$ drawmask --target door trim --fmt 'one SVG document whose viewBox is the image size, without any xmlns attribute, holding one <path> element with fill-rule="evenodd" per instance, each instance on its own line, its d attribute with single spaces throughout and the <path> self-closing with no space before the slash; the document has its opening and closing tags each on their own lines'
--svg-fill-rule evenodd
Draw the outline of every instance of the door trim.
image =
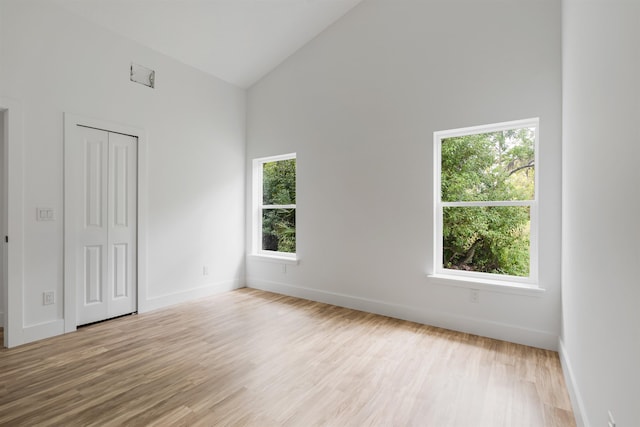
<svg viewBox="0 0 640 427">
<path fill-rule="evenodd" d="M 24 282 L 24 232 L 23 225 L 24 221 L 23 202 L 24 195 L 23 182 L 24 165 L 23 160 L 23 115 L 22 103 L 15 99 L 0 97 L 0 110 L 6 115 L 5 164 L 6 189 L 5 200 L 6 223 L 10 244 L 6 244 L 7 269 L 5 273 L 7 281 L 5 297 L 3 301 L 5 305 L 4 317 L 4 346 L 13 347 L 24 343 L 23 304 Z"/>
<path fill-rule="evenodd" d="M 137 212 L 137 303 L 138 311 L 144 311 L 144 307 L 147 297 L 147 209 L 148 180 L 146 131 L 141 128 L 78 115 L 65 112 L 64 117 L 64 194 L 64 294 L 64 332 L 71 332 L 77 330 L 77 298 L 76 285 L 73 279 L 75 266 L 73 261 L 74 257 L 70 247 L 66 243 L 71 239 L 70 232 L 73 228 L 72 216 L 67 214 L 68 198 L 66 182 L 72 178 L 68 169 L 70 150 L 75 127 L 80 126 L 93 128 L 115 133 L 119 133 L 136 137 L 138 141 L 137 174 L 137 203 L 138 207 Z"/>
</svg>

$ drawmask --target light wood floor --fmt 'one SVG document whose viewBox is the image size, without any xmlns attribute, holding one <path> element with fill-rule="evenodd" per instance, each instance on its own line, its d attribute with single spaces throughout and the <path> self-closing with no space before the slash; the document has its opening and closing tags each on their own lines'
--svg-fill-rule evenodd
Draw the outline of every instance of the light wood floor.
<svg viewBox="0 0 640 427">
<path fill-rule="evenodd" d="M 575 426 L 557 353 L 249 289 L 243 289 L 146 314 L 129 316 L 82 328 L 77 332 L 12 349 L 0 349 L 0 425 L 21 426 L 129 425 L 276 426 L 396 426 L 533 427 Z"/>
</svg>

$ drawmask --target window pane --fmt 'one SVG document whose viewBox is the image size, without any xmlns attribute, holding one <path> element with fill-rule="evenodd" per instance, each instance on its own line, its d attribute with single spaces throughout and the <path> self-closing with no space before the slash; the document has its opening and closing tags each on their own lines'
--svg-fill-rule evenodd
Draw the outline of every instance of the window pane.
<svg viewBox="0 0 640 427">
<path fill-rule="evenodd" d="M 296 159 L 290 159 L 278 161 L 263 163 L 263 205 L 283 205 L 296 204 Z"/>
<path fill-rule="evenodd" d="M 529 277 L 530 253 L 530 206 L 510 206 L 508 207 L 443 207 L 443 268 L 450 269 L 500 274 L 525 277 Z"/>
<path fill-rule="evenodd" d="M 495 201 L 534 200 L 534 152 L 535 128 L 522 128 L 518 129 L 455 137 L 442 139 L 441 152 L 441 181 L 442 201 L 448 202 L 463 201 Z"/>
<path fill-rule="evenodd" d="M 264 209 L 262 215 L 262 249 L 265 250 L 292 253 L 296 253 L 295 209 Z"/>
</svg>

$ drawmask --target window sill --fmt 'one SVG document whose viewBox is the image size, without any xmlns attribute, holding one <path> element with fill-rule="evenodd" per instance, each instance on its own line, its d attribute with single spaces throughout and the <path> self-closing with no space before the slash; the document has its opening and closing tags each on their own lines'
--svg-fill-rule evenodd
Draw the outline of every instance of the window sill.
<svg viewBox="0 0 640 427">
<path fill-rule="evenodd" d="M 299 265 L 299 258 L 292 258 L 273 255 L 255 254 L 247 254 L 247 258 L 251 260 L 274 263 L 292 265 Z"/>
<path fill-rule="evenodd" d="M 464 277 L 455 275 L 437 274 L 427 274 L 430 283 L 441 285 L 460 287 L 471 289 L 476 289 L 502 293 L 542 297 L 546 290 L 535 285 L 522 283 L 494 280 L 471 277 Z"/>
</svg>

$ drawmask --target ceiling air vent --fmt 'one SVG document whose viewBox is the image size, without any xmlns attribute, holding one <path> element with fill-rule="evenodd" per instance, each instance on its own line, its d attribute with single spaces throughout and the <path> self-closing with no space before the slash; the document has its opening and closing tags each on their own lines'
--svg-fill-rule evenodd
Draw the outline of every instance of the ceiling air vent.
<svg viewBox="0 0 640 427">
<path fill-rule="evenodd" d="M 153 88 L 155 87 L 155 71 L 139 65 L 132 63 L 130 69 L 130 80 L 137 83 Z"/>
</svg>

